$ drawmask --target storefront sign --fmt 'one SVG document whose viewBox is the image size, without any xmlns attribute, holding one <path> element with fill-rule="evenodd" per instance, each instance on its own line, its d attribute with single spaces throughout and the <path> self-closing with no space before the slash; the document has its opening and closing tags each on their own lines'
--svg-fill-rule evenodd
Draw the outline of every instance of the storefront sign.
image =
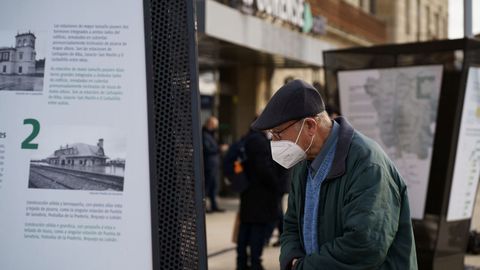
<svg viewBox="0 0 480 270">
<path fill-rule="evenodd" d="M 310 4 L 302 0 L 243 0 L 243 11 L 249 13 L 259 12 L 282 20 L 298 27 L 305 33 L 325 34 L 326 19 L 321 16 L 312 16 Z"/>
</svg>

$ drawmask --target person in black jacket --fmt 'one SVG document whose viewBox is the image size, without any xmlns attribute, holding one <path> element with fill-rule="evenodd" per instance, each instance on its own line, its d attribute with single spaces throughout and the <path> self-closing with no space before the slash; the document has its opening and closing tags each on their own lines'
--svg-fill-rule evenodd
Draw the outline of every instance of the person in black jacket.
<svg viewBox="0 0 480 270">
<path fill-rule="evenodd" d="M 278 182 L 280 177 L 279 172 L 286 172 L 283 170 L 279 169 L 279 165 L 273 161 L 270 148 L 270 142 L 264 132 L 250 130 L 245 139 L 245 149 L 247 160 L 243 163 L 245 172 L 249 181 L 249 186 L 240 196 L 240 223 L 237 241 L 237 270 L 250 269 L 254 270 L 263 269 L 261 262 L 261 257 L 263 250 L 266 233 L 270 224 L 276 220 L 278 215 L 277 198 L 280 187 Z M 250 248 L 251 265 L 248 269 L 247 260 L 247 246 L 251 247 Z"/>
<path fill-rule="evenodd" d="M 220 166 L 220 148 L 215 138 L 215 133 L 218 127 L 218 120 L 215 116 L 211 116 L 206 120 L 202 130 L 203 153 L 204 165 L 205 187 L 205 191 L 207 196 L 210 200 L 210 208 L 206 213 L 215 212 L 223 212 L 224 210 L 219 208 L 216 199 L 216 195 L 218 182 L 218 178 Z"/>
<path fill-rule="evenodd" d="M 279 186 L 278 193 L 276 198 L 277 202 L 277 219 L 273 223 L 269 224 L 265 237 L 265 245 L 268 246 L 273 235 L 275 228 L 277 228 L 278 232 L 278 239 L 271 245 L 274 247 L 280 246 L 280 236 L 283 232 L 283 220 L 284 216 L 283 203 L 283 197 L 289 193 L 290 183 L 290 176 L 287 170 L 281 166 L 277 166 L 279 171 L 279 175 L 278 182 Z"/>
</svg>

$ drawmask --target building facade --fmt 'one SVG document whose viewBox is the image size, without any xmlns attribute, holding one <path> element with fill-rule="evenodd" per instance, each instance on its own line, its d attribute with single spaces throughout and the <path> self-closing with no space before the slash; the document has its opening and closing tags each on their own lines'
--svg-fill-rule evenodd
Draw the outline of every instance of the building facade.
<svg viewBox="0 0 480 270">
<path fill-rule="evenodd" d="M 400 43 L 446 39 L 448 36 L 448 0 L 401 0 L 397 1 L 385 0 L 345 0 L 343 1 L 362 10 L 374 16 L 378 19 L 386 24 L 387 29 L 386 43 Z M 330 2 L 328 1 L 317 0 L 320 2 Z"/>
<path fill-rule="evenodd" d="M 37 72 L 37 66 L 35 46 L 36 36 L 32 33 L 28 32 L 28 33 L 17 34 L 15 37 L 15 47 L 0 47 L 0 74 L 5 74 L 32 75 L 38 73 L 44 73 L 42 72 Z"/>
<path fill-rule="evenodd" d="M 83 143 L 77 143 L 70 145 L 62 146 L 54 152 L 51 156 L 47 158 L 47 162 L 51 165 L 66 166 L 82 166 L 86 167 L 101 166 L 106 165 L 106 161 L 108 158 L 105 154 L 103 147 L 103 139 L 99 139 L 97 145 L 91 145 Z"/>
<path fill-rule="evenodd" d="M 410 42 L 446 38 L 447 34 L 448 0 L 283 0 L 197 0 L 198 48 L 200 75 L 200 90 L 202 97 L 202 118 L 206 119 L 209 115 L 217 115 L 220 121 L 220 141 L 230 143 L 248 131 L 250 123 L 263 108 L 276 89 L 282 86 L 286 80 L 300 78 L 315 85 L 328 103 L 335 104 L 338 100 L 337 94 L 324 91 L 323 52 L 329 50 L 392 43 Z M 351 59 L 352 63 L 358 59 Z"/>
<path fill-rule="evenodd" d="M 375 16 L 387 23 L 388 43 L 400 43 L 435 40 L 448 39 L 448 0 L 401 0 L 397 1 L 383 0 L 374 1 L 376 5 L 375 12 Z"/>
<path fill-rule="evenodd" d="M 386 24 L 374 16 L 353 5 L 343 1 L 307 0 L 264 1 L 260 0 L 197 0 L 198 49 L 200 76 L 200 89 L 202 96 L 202 119 L 212 114 L 218 116 L 220 123 L 220 140 L 226 143 L 230 143 L 248 131 L 248 127 L 257 113 L 261 111 L 270 97 L 288 78 L 301 78 L 322 88 L 323 82 L 323 51 L 328 50 L 356 46 L 366 46 L 386 42 Z"/>
</svg>

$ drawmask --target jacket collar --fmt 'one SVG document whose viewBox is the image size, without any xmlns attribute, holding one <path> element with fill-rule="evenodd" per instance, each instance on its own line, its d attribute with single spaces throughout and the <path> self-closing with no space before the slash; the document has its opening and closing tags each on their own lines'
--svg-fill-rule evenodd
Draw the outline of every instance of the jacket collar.
<svg viewBox="0 0 480 270">
<path fill-rule="evenodd" d="M 339 131 L 338 138 L 335 155 L 333 161 L 332 166 L 326 180 L 330 180 L 341 176 L 345 173 L 346 167 L 346 161 L 348 153 L 353 136 L 354 132 L 353 128 L 346 118 L 338 117 L 334 120 L 340 125 Z"/>
</svg>

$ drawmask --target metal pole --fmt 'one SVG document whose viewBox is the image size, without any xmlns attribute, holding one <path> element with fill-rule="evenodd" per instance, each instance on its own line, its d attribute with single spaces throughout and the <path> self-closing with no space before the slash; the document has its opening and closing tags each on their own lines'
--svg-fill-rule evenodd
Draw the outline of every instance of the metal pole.
<svg viewBox="0 0 480 270">
<path fill-rule="evenodd" d="M 464 0 L 464 36 L 468 38 L 469 38 L 473 37 L 472 20 L 472 0 Z"/>
</svg>

